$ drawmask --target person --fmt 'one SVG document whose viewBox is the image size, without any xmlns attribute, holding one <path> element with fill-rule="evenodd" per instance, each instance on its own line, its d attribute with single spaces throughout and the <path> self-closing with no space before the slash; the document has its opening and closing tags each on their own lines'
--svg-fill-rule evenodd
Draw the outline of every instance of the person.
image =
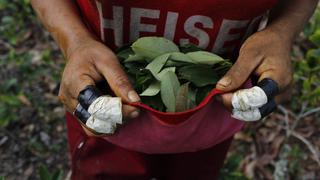
<svg viewBox="0 0 320 180">
<path fill-rule="evenodd" d="M 233 92 L 241 87 L 251 75 L 256 75 L 260 81 L 266 78 L 272 79 L 278 84 L 280 92 L 284 92 L 290 85 L 292 80 L 290 49 L 296 36 L 312 14 L 318 2 L 317 0 L 264 0 L 260 1 L 248 0 L 244 1 L 236 0 L 203 0 L 199 1 L 179 0 L 172 1 L 114 0 L 31 0 L 32 5 L 44 25 L 58 44 L 66 60 L 66 64 L 62 76 L 59 97 L 69 113 L 67 113 L 68 137 L 72 162 L 72 179 L 203 179 L 216 179 L 222 165 L 234 133 L 230 134 L 220 142 L 210 147 L 193 152 L 167 153 L 163 154 L 145 153 L 117 146 L 117 141 L 110 142 L 106 139 L 97 137 L 84 126 L 80 126 L 72 114 L 78 105 L 78 94 L 89 85 L 95 85 L 105 79 L 116 96 L 120 97 L 123 103 L 122 110 L 124 119 L 136 119 L 139 115 L 139 109 L 133 106 L 127 105 L 128 102 L 137 102 L 141 100 L 134 90 L 114 53 L 116 49 L 143 36 L 163 36 L 179 44 L 193 43 L 202 48 L 236 60 L 233 66 L 221 80 L 217 83 L 216 88 L 224 93 L 220 99 L 227 108 L 232 108 L 232 100 Z M 268 22 L 265 28 L 257 31 L 262 18 L 268 13 Z M 230 132 L 235 127 L 226 127 L 223 122 L 221 127 Z M 236 123 L 231 126 L 242 127 L 243 124 Z M 207 129 L 203 133 L 211 134 Z"/>
</svg>

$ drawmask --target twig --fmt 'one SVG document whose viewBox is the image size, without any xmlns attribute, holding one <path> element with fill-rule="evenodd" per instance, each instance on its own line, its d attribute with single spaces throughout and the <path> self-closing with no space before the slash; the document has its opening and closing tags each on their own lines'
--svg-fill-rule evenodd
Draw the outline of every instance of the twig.
<svg viewBox="0 0 320 180">
<path fill-rule="evenodd" d="M 315 108 L 308 111 L 304 113 L 299 117 L 302 118 L 303 118 L 308 116 L 314 113 L 320 112 L 320 107 L 316 108 Z"/>
<path fill-rule="evenodd" d="M 307 109 L 308 101 L 307 103 L 306 101 L 302 103 L 302 106 L 300 111 L 298 115 L 293 117 L 296 117 L 294 123 L 293 121 L 292 130 L 294 130 L 295 129 L 302 118 L 303 113 L 304 114 L 306 107 Z"/>
<path fill-rule="evenodd" d="M 314 156 L 315 158 L 315 160 L 318 164 L 320 167 L 320 160 L 319 155 L 317 150 L 308 140 L 298 133 L 294 131 L 291 131 L 291 135 L 296 138 L 300 140 L 305 144 L 306 144 L 306 145 Z"/>
<path fill-rule="evenodd" d="M 298 120 L 300 118 L 305 111 L 306 107 L 307 109 L 308 102 L 304 101 L 302 104 L 302 106 L 298 116 Z"/>
<path fill-rule="evenodd" d="M 289 117 L 287 109 L 281 105 L 279 105 L 277 106 L 280 111 L 284 114 L 285 118 L 285 128 L 284 128 L 286 131 L 286 136 L 289 137 L 291 131 L 289 123 Z"/>
<path fill-rule="evenodd" d="M 298 123 L 298 121 L 304 117 L 305 117 L 317 112 L 320 112 L 320 107 L 308 111 L 304 113 L 302 113 L 303 111 L 300 112 L 301 116 L 300 114 L 295 120 L 294 124 L 291 129 L 289 123 L 289 118 L 288 114 L 289 114 L 288 110 L 284 107 L 280 105 L 278 105 L 278 109 L 284 114 L 285 118 L 286 125 L 284 128 L 286 131 L 287 138 L 290 138 L 288 137 L 292 136 L 302 141 L 308 148 L 314 156 L 315 158 L 315 160 L 318 164 L 320 167 L 320 160 L 319 156 L 318 151 L 308 140 L 298 133 L 294 131 L 295 128 Z"/>
</svg>

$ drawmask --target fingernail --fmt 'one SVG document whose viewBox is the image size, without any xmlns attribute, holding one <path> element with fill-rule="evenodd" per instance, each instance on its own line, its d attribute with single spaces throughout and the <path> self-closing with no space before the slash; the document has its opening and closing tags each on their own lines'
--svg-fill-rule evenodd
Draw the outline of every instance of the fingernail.
<svg viewBox="0 0 320 180">
<path fill-rule="evenodd" d="M 140 101 L 140 97 L 138 95 L 135 91 L 131 91 L 128 93 L 128 97 L 131 102 L 136 102 Z"/>
<path fill-rule="evenodd" d="M 130 114 L 130 118 L 134 119 L 135 118 L 139 116 L 139 112 L 137 111 L 135 111 Z"/>
<path fill-rule="evenodd" d="M 219 81 L 218 80 L 218 84 L 221 86 L 226 87 L 230 85 L 231 83 L 231 78 L 228 76 L 223 78 Z"/>
</svg>

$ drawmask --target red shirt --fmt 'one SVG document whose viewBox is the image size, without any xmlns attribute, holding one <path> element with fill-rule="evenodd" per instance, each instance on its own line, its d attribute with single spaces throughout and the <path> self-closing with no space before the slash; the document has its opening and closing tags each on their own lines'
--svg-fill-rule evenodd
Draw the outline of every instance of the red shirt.
<svg viewBox="0 0 320 180">
<path fill-rule="evenodd" d="M 77 0 L 82 15 L 89 28 L 110 48 L 115 49 L 123 45 L 131 42 L 142 36 L 162 36 L 172 40 L 178 44 L 193 43 L 206 50 L 225 55 L 236 55 L 243 41 L 254 32 L 256 31 L 264 14 L 272 7 L 273 7 L 278 0 L 192 0 L 90 0 Z M 133 120 L 125 126 L 115 136 L 104 138 L 113 143 L 126 148 L 143 152 L 152 153 L 173 153 L 191 151 L 195 151 L 207 148 L 228 138 L 241 129 L 243 122 L 234 119 L 230 117 L 230 113 L 223 108 L 222 105 L 210 100 L 205 107 L 188 118 L 181 124 L 175 126 L 166 124 L 150 112 L 145 112 L 137 119 Z"/>
<path fill-rule="evenodd" d="M 77 0 L 83 16 L 85 20 L 92 29 L 107 45 L 113 49 L 133 41 L 142 36 L 163 36 L 174 41 L 176 43 L 182 44 L 187 43 L 193 43 L 209 51 L 221 54 L 228 52 L 235 52 L 243 40 L 251 34 L 256 31 L 262 16 L 278 1 L 276 0 L 200 0 L 196 1 L 186 0 L 123 0 Z"/>
</svg>

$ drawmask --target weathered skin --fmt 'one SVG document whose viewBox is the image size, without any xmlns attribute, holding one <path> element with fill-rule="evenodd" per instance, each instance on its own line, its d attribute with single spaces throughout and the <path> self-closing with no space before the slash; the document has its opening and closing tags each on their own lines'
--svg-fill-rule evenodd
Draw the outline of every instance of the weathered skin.
<svg viewBox="0 0 320 180">
<path fill-rule="evenodd" d="M 81 19 L 72 0 L 31 0 L 32 6 L 36 11 L 40 19 L 51 34 L 60 47 L 67 61 L 61 82 L 61 86 L 59 96 L 68 111 L 73 112 L 78 102 L 76 99 L 79 93 L 85 86 L 94 84 L 101 80 L 106 79 L 110 86 L 117 96 L 121 97 L 123 102 L 127 102 L 140 101 L 139 97 L 132 87 L 125 73 L 121 68 L 113 52 L 107 47 L 98 41 L 96 37 L 88 31 Z M 252 72 L 260 76 L 260 80 L 267 77 L 274 79 L 280 86 L 280 90 L 285 90 L 290 84 L 292 80 L 292 74 L 290 58 L 290 49 L 295 35 L 299 32 L 314 10 L 319 0 L 280 0 L 279 5 L 272 10 L 271 17 L 271 21 L 266 29 L 253 35 L 245 41 L 240 51 L 240 55 L 236 63 L 223 79 L 218 83 L 217 88 L 227 93 L 222 96 L 222 100 L 227 107 L 231 109 L 231 101 L 232 93 L 228 93 L 238 89 L 249 76 Z M 123 109 L 123 115 L 126 119 L 138 116 L 138 109 L 124 104 Z M 90 131 L 86 131 L 91 135 Z"/>
<path fill-rule="evenodd" d="M 271 78 L 277 82 L 282 93 L 278 96 L 276 98 L 277 103 L 287 100 L 288 96 L 284 96 L 289 93 L 287 92 L 292 83 L 292 74 L 290 53 L 292 44 L 297 34 L 299 33 L 314 11 L 318 3 L 318 0 L 280 0 L 278 5 L 271 11 L 269 23 L 265 30 L 256 33 L 251 36 L 245 41 L 240 50 L 240 54 L 236 62 L 226 75 L 218 82 L 216 88 L 226 93 L 221 98 L 224 104 L 230 109 L 232 108 L 231 102 L 232 94 L 226 92 L 232 92 L 237 89 L 246 81 L 250 74 L 254 74 L 258 75 L 260 81 L 265 78 Z"/>
<path fill-rule="evenodd" d="M 93 85 L 97 82 L 106 79 L 108 83 L 117 96 L 121 98 L 123 102 L 135 102 L 141 100 L 131 85 L 125 73 L 122 69 L 114 53 L 107 47 L 98 41 L 96 37 L 92 34 L 89 31 L 83 23 L 72 0 L 32 0 L 31 3 L 37 13 L 39 18 L 58 44 L 64 55 L 66 60 L 66 64 L 61 81 L 61 85 L 59 94 L 59 98 L 69 112 L 73 112 L 78 103 L 76 99 L 80 91 L 88 85 Z M 134 107 L 126 105 L 123 105 L 122 112 L 125 119 L 133 118 L 138 116 L 138 109 Z M 85 130 L 89 135 L 93 135 L 89 130 Z"/>
</svg>

